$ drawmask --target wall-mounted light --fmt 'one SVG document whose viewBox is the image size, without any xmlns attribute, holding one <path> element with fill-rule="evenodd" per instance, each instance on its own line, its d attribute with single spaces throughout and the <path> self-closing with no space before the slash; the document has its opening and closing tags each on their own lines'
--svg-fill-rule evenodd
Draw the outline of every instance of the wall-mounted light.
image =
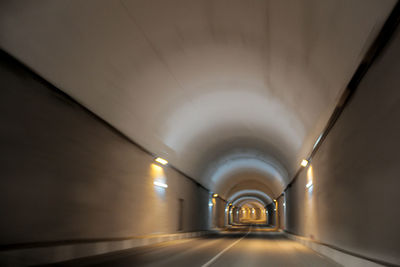
<svg viewBox="0 0 400 267">
<path fill-rule="evenodd" d="M 163 165 L 169 164 L 168 163 L 168 161 L 160 157 L 158 157 L 154 160 L 157 162 Z"/>
<path fill-rule="evenodd" d="M 313 184 L 313 183 L 314 182 L 310 181 L 306 184 L 306 188 L 310 188 Z"/>
<path fill-rule="evenodd" d="M 214 198 L 217 198 L 218 196 L 217 192 L 216 194 L 215 192 L 213 195 Z"/>
<path fill-rule="evenodd" d="M 213 203 L 209 203 L 209 207 L 212 207 L 213 205 Z"/>
<path fill-rule="evenodd" d="M 154 185 L 165 188 L 168 188 L 168 185 L 164 183 L 156 181 L 154 181 Z"/>
<path fill-rule="evenodd" d="M 302 168 L 303 167 L 306 167 L 308 164 L 308 160 L 304 159 L 303 159 L 301 163 Z"/>
<path fill-rule="evenodd" d="M 229 203 L 229 206 L 232 206 L 232 203 Z"/>
</svg>

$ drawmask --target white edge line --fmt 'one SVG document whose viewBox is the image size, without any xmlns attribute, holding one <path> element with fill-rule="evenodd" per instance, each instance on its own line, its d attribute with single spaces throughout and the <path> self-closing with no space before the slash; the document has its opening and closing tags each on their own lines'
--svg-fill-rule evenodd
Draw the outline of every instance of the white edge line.
<svg viewBox="0 0 400 267">
<path fill-rule="evenodd" d="M 207 267 L 211 265 L 213 263 L 224 253 L 235 245 L 239 242 L 249 234 L 251 230 L 251 226 L 249 230 L 244 236 L 237 240 L 233 243 L 231 244 L 216 255 L 206 263 L 201 266 L 202 267 Z"/>
</svg>

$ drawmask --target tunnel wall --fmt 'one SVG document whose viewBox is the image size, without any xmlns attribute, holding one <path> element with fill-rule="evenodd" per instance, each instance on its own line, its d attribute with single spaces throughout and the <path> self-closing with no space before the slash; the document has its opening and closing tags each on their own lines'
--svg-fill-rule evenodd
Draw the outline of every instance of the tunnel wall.
<svg viewBox="0 0 400 267">
<path fill-rule="evenodd" d="M 380 261 L 385 263 L 400 264 L 399 244 L 400 236 L 399 224 L 400 220 L 400 196 L 399 192 L 400 184 L 399 174 L 400 168 L 399 160 L 400 142 L 400 88 L 400 37 L 398 29 L 390 42 L 368 71 L 351 100 L 313 158 L 310 166 L 301 172 L 291 187 L 286 190 L 287 219 L 286 231 L 303 236 L 355 255 Z M 306 185 L 311 176 L 313 177 L 313 186 L 306 190 Z"/>
<path fill-rule="evenodd" d="M 209 192 L 187 177 L 171 168 L 155 165 L 152 156 L 144 151 L 110 126 L 57 89 L 46 82 L 3 52 L 0 52 L 0 78 L 1 82 L 0 99 L 0 141 L 1 145 L 0 168 L 1 172 L 0 187 L 0 245 L 57 241 L 64 240 L 97 240 L 105 238 L 119 238 L 185 231 L 203 230 L 207 228 L 208 218 L 208 200 Z M 157 179 L 166 181 L 169 187 L 166 189 L 155 187 L 152 182 Z M 180 206 L 183 206 L 182 227 L 179 226 Z"/>
<path fill-rule="evenodd" d="M 278 219 L 277 224 L 277 228 L 281 229 L 285 229 L 286 215 L 286 210 L 285 197 L 283 193 L 281 196 L 276 199 L 277 200 L 278 208 L 278 213 L 277 215 Z"/>
<path fill-rule="evenodd" d="M 211 228 L 215 229 L 220 228 L 224 228 L 225 226 L 225 213 L 226 201 L 219 197 L 217 198 L 212 198 L 213 207 L 209 208 L 211 209 L 212 216 L 211 214 L 212 220 L 210 227 Z"/>
<path fill-rule="evenodd" d="M 268 211 L 268 218 L 267 220 L 269 225 L 273 226 L 277 226 L 276 222 L 277 224 L 276 218 L 277 218 L 275 210 L 275 204 L 273 203 L 271 203 L 267 205 L 266 208 Z"/>
</svg>

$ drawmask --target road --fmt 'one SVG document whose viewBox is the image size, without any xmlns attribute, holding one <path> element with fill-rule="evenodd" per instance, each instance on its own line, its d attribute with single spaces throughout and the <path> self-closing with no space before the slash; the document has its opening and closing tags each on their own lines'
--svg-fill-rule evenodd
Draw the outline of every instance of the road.
<svg viewBox="0 0 400 267">
<path fill-rule="evenodd" d="M 298 243 L 284 237 L 281 233 L 271 232 L 249 232 L 222 233 L 207 237 L 171 241 L 145 247 L 126 250 L 121 252 L 87 258 L 88 259 L 77 260 L 59 264 L 59 266 L 96 266 L 100 267 L 111 266 L 150 266 L 154 267 L 163 266 L 187 266 L 192 267 L 231 266 L 271 266 L 275 267 L 284 266 L 341 266 L 318 254 Z"/>
</svg>

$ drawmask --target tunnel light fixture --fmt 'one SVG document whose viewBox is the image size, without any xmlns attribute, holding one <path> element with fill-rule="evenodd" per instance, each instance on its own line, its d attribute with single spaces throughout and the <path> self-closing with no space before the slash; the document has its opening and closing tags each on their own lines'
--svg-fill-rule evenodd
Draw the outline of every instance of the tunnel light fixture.
<svg viewBox="0 0 400 267">
<path fill-rule="evenodd" d="M 232 206 L 232 203 L 229 203 L 229 206 Z"/>
<path fill-rule="evenodd" d="M 306 188 L 310 188 L 313 184 L 313 183 L 314 182 L 310 181 L 306 184 Z"/>
<path fill-rule="evenodd" d="M 217 192 L 216 194 L 215 192 L 213 195 L 214 198 L 217 198 L 218 196 Z"/>
<path fill-rule="evenodd" d="M 168 185 L 164 183 L 156 181 L 154 181 L 154 185 L 165 188 L 168 188 Z"/>
<path fill-rule="evenodd" d="M 301 163 L 302 168 L 303 167 L 306 167 L 308 164 L 308 160 L 304 159 L 303 159 Z"/>
<path fill-rule="evenodd" d="M 169 164 L 168 163 L 168 161 L 160 157 L 158 157 L 154 160 L 157 162 L 163 165 Z"/>
<path fill-rule="evenodd" d="M 209 207 L 212 207 L 213 205 L 213 203 L 209 203 Z"/>
</svg>

